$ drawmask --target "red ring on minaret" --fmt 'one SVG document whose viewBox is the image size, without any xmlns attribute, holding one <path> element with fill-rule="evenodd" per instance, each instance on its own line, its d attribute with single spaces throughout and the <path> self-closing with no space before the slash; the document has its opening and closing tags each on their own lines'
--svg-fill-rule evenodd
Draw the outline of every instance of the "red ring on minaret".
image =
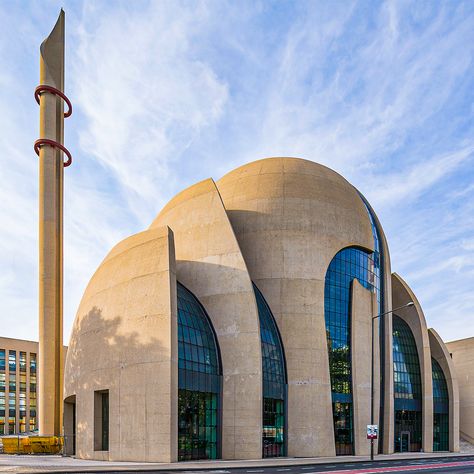
<svg viewBox="0 0 474 474">
<path fill-rule="evenodd" d="M 64 93 L 54 87 L 47 85 L 40 85 L 35 88 L 34 96 L 39 106 L 40 104 L 40 96 L 42 92 L 49 92 L 54 94 L 62 98 L 67 105 L 68 109 L 64 114 L 64 119 L 72 115 L 72 105 L 70 101 Z"/>
<path fill-rule="evenodd" d="M 70 166 L 72 163 L 72 156 L 70 152 L 61 144 L 55 141 L 50 139 L 43 138 L 35 141 L 34 145 L 34 149 L 37 155 L 39 156 L 40 149 L 42 145 L 48 145 L 55 148 L 59 148 L 63 153 L 67 155 L 68 159 L 66 162 L 63 162 L 63 166 L 66 167 Z"/>
</svg>

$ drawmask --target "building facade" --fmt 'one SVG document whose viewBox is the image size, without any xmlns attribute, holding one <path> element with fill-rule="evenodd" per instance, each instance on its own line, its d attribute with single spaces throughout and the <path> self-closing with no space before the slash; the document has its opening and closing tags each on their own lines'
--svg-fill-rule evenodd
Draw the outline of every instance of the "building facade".
<svg viewBox="0 0 474 474">
<path fill-rule="evenodd" d="M 19 339 L 0 337 L 0 435 L 10 435 L 37 434 L 39 405 L 38 400 L 38 342 Z M 67 351 L 67 347 L 63 347 L 64 355 Z"/>
<path fill-rule="evenodd" d="M 474 337 L 471 337 L 446 343 L 447 349 L 451 356 L 459 386 L 459 400 L 460 422 L 460 437 L 474 445 Z"/>
<path fill-rule="evenodd" d="M 38 427 L 37 378 L 37 364 L 38 342 L 0 337 L 0 435 L 10 435 L 31 433 L 36 431 Z"/>
<path fill-rule="evenodd" d="M 428 329 L 420 304 L 403 278 L 391 272 L 388 244 L 377 216 L 365 198 L 345 179 L 325 166 L 297 158 L 270 158 L 243 165 L 217 181 L 207 179 L 181 192 L 162 209 L 148 230 L 125 239 L 110 251 L 89 282 L 76 316 L 65 366 L 64 434 L 75 437 L 75 454 L 83 458 L 117 460 L 170 461 L 197 459 L 239 459 L 278 456 L 311 457 L 370 453 L 365 429 L 371 420 L 371 408 L 379 428 L 378 452 L 458 450 L 458 390 L 451 359 L 437 332 Z M 372 336 L 374 341 L 374 380 L 371 380 Z"/>
</svg>

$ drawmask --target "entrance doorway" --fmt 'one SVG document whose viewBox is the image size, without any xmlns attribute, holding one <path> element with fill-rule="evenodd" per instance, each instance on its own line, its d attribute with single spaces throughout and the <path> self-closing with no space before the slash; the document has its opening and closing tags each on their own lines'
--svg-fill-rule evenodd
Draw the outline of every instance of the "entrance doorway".
<svg viewBox="0 0 474 474">
<path fill-rule="evenodd" d="M 401 431 L 400 434 L 400 452 L 409 452 L 410 450 L 410 432 L 408 431 Z"/>
<path fill-rule="evenodd" d="M 76 454 L 76 399 L 75 395 L 69 397 L 64 400 L 64 412 L 63 416 L 64 422 L 64 454 L 72 456 Z"/>
</svg>

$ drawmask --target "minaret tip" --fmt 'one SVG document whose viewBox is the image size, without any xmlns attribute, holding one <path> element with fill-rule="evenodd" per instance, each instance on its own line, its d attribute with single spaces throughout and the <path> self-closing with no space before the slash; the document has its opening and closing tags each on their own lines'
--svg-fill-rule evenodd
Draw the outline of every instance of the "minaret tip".
<svg viewBox="0 0 474 474">
<path fill-rule="evenodd" d="M 41 60 L 41 84 L 45 84 L 53 86 L 62 91 L 64 88 L 64 62 L 65 40 L 65 11 L 61 8 L 58 18 L 51 32 L 42 43 L 40 48 Z"/>
</svg>

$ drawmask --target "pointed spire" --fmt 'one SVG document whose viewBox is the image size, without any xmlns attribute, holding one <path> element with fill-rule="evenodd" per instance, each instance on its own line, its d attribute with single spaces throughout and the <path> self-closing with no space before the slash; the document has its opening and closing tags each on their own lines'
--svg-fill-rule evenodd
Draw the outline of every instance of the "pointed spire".
<svg viewBox="0 0 474 474">
<path fill-rule="evenodd" d="M 61 9 L 59 16 L 55 25 L 48 37 L 44 40 L 40 47 L 40 80 L 41 84 L 51 85 L 64 93 L 64 67 L 65 45 L 65 11 Z"/>
</svg>

